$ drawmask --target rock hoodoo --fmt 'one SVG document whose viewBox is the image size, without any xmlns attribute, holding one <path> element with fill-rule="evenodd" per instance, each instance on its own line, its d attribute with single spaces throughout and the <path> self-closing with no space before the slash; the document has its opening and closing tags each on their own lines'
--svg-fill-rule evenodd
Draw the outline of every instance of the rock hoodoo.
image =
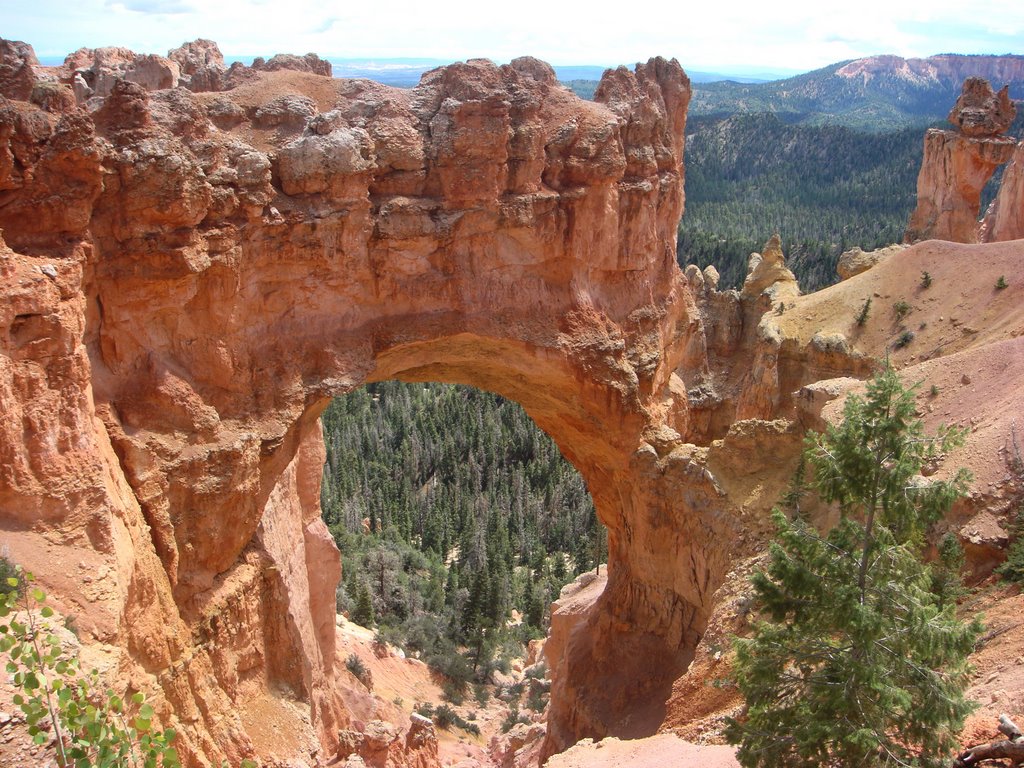
<svg viewBox="0 0 1024 768">
<path fill-rule="evenodd" d="M 979 219 L 982 190 L 999 166 L 1007 162 L 1014 152 L 1014 140 L 1003 135 L 1014 119 L 1016 110 L 1009 98 L 1007 87 L 995 93 L 987 81 L 976 76 L 965 79 L 962 92 L 948 118 L 956 131 L 929 129 L 925 135 L 923 160 L 917 183 L 918 203 L 911 216 L 904 239 L 908 243 L 929 239 L 938 239 L 969 243 L 979 242 Z M 1018 218 L 1022 215 L 1015 212 L 1012 217 Z M 1003 224 L 997 228 L 1001 231 L 1007 226 Z M 993 222 L 990 230 L 997 229 Z"/>
</svg>

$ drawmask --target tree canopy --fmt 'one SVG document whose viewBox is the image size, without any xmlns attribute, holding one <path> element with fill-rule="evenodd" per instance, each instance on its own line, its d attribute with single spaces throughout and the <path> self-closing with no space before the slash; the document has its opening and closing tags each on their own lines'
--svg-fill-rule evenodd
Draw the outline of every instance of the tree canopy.
<svg viewBox="0 0 1024 768">
<path fill-rule="evenodd" d="M 968 678 L 967 658 L 981 629 L 979 622 L 958 620 L 947 577 L 936 580 L 936 569 L 921 560 L 926 531 L 965 490 L 968 476 L 963 470 L 944 480 L 922 478 L 921 467 L 962 440 L 961 432 L 945 429 L 930 437 L 915 414 L 914 389 L 904 388 L 895 372 L 887 367 L 868 384 L 865 397 L 849 396 L 842 423 L 808 439 L 804 461 L 813 475 L 809 483 L 825 502 L 837 504 L 841 520 L 823 536 L 804 519 L 774 512 L 779 534 L 771 547 L 768 568 L 752 578 L 758 620 L 750 638 L 736 640 L 736 681 L 747 702 L 746 716 L 729 722 L 727 738 L 739 746 L 738 758 L 746 768 L 757 766 L 941 766 L 955 746 L 955 736 L 972 706 L 962 695 Z"/>
</svg>

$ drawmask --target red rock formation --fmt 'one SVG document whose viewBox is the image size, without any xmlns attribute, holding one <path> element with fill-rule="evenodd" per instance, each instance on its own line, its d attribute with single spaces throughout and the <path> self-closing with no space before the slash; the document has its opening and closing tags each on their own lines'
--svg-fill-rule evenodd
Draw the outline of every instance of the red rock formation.
<svg viewBox="0 0 1024 768">
<path fill-rule="evenodd" d="M 786 334 L 793 314 L 774 315 L 763 277 L 786 276 L 775 251 L 752 274 L 748 296 L 715 290 L 714 271 L 679 273 L 673 245 L 683 202 L 683 140 L 690 83 L 676 63 L 661 60 L 608 73 L 590 103 L 558 85 L 549 66 L 528 57 L 500 67 L 480 59 L 431 71 L 413 91 L 289 70 L 229 72 L 226 93 L 153 90 L 119 79 L 93 111 L 48 112 L 22 99 L 0 103 L 0 356 L 0 528 L 13 557 L 33 570 L 78 616 L 84 637 L 116 649 L 116 680 L 153 694 L 161 721 L 176 726 L 187 763 L 237 759 L 257 749 L 241 712 L 281 689 L 303 702 L 327 756 L 351 720 L 339 692 L 332 614 L 339 559 L 317 516 L 322 448 L 318 417 L 330 398 L 371 380 L 465 382 L 518 400 L 582 473 L 610 535 L 604 591 L 553 630 L 550 646 L 552 701 L 544 750 L 548 755 L 584 736 L 651 734 L 660 723 L 673 681 L 691 659 L 730 563 L 759 543 L 763 509 L 777 498 L 751 474 L 767 468 L 783 476 L 800 444 L 792 393 L 812 380 L 869 371 L 872 358 L 856 353 L 839 333 Z M 135 58 L 110 48 L 81 57 L 113 69 L 134 66 Z M 188 49 L 174 65 L 218 68 L 211 48 Z M 427 766 L 431 750 L 406 738 L 405 754 Z"/>
<path fill-rule="evenodd" d="M 196 92 L 224 90 L 227 86 L 227 68 L 218 45 L 211 40 L 198 39 L 168 51 L 168 58 L 178 64 L 180 72 L 179 83 Z"/>
<path fill-rule="evenodd" d="M 0 95 L 12 99 L 27 101 L 31 95 L 35 80 L 33 66 L 38 66 L 38 61 L 31 46 L 23 42 L 17 41 L 0 40 Z"/>
<path fill-rule="evenodd" d="M 259 71 L 268 71 L 289 70 L 312 73 L 328 77 L 332 76 L 332 66 L 330 62 L 320 58 L 316 53 L 308 53 L 303 56 L 299 56 L 291 54 L 277 54 L 268 61 L 260 57 L 255 58 L 252 64 L 252 69 Z"/>
<path fill-rule="evenodd" d="M 1024 239 L 1024 141 L 1017 145 L 1010 163 L 1004 171 L 997 195 L 986 215 L 980 238 L 983 242 L 993 242 Z"/>
<path fill-rule="evenodd" d="M 1016 108 L 1009 98 L 1008 86 L 1004 86 L 998 93 L 994 93 L 988 81 L 980 77 L 969 77 L 964 82 L 961 93 L 948 116 L 948 121 L 956 127 L 959 132 L 966 136 L 977 137 L 992 137 L 1006 133 L 1016 116 Z"/>
<path fill-rule="evenodd" d="M 612 575 L 606 595 L 559 673 L 567 690 L 585 691 L 592 707 L 563 732 L 562 745 L 584 731 L 611 728 L 634 690 L 647 690 L 652 657 L 680 668 L 699 635 L 706 594 L 726 562 L 704 554 L 723 521 L 663 536 L 670 515 L 654 513 L 655 526 L 634 524 L 674 501 L 678 479 L 664 486 L 658 455 L 680 437 L 664 420 L 679 357 L 669 342 L 688 332 L 692 306 L 674 260 L 674 232 L 682 207 L 682 144 L 689 85 L 678 65 L 660 60 L 609 75 L 594 104 L 558 86 L 548 65 L 522 58 L 504 67 L 477 60 L 434 71 L 413 92 L 289 71 L 263 72 L 224 95 L 155 90 L 117 79 L 94 114 L 49 115 L 22 101 L 3 105 L 0 225 L 14 250 L 6 259 L 19 266 L 4 283 L 5 298 L 18 295 L 34 266 L 54 268 L 72 312 L 60 328 L 66 342 L 47 365 L 74 366 L 74 375 L 46 375 L 53 403 L 13 376 L 15 360 L 59 339 L 52 310 L 36 308 L 52 278 L 37 272 L 30 304 L 5 318 L 5 412 L 12 414 L 7 465 L 27 469 L 3 477 L 4 525 L 33 525 L 32 534 L 105 542 L 94 556 L 126 564 L 111 570 L 105 638 L 125 649 L 125 674 L 160 696 L 162 716 L 177 725 L 185 754 L 234 758 L 252 747 L 228 703 L 269 685 L 285 686 L 310 703 L 313 722 L 328 750 L 347 718 L 333 687 L 332 617 L 337 556 L 317 521 L 317 416 L 330 397 L 372 379 L 464 381 L 518 399 L 580 468 L 612 533 Z M 70 63 L 123 72 L 136 65 L 130 53 L 104 49 L 77 54 Z M 668 546 L 693 560 L 686 576 L 672 575 L 674 559 L 649 557 Z M 50 431 L 83 452 L 69 473 Z M 209 116 L 231 113 L 234 130 L 213 132 Z M 52 562 L 28 562 L 46 580 L 58 580 Z M 14 557 L 32 561 L 28 546 L 14 542 Z M 617 683 L 594 677 L 615 670 Z M 699 520 L 703 511 L 673 512 Z"/>
<path fill-rule="evenodd" d="M 987 81 L 972 76 L 965 81 L 961 95 L 949 116 L 949 122 L 958 128 L 957 132 L 929 129 L 925 135 L 923 160 L 917 183 L 918 202 L 909 222 L 903 241 L 910 243 L 928 239 L 938 239 L 969 243 L 978 242 L 980 203 L 982 189 L 998 167 L 1009 160 L 1013 152 L 1014 140 L 1002 136 L 1015 116 L 1015 108 L 1009 100 L 1006 87 L 996 95 Z"/>
</svg>

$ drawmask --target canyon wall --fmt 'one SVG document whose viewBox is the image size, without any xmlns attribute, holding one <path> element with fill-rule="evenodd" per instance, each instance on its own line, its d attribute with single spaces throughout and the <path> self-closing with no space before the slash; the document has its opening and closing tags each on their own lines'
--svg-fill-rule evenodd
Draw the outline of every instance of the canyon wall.
<svg viewBox="0 0 1024 768">
<path fill-rule="evenodd" d="M 175 725 L 186 763 L 204 766 L 253 754 L 258 702 L 269 693 L 303 705 L 326 763 L 345 729 L 360 729 L 340 695 L 333 621 L 339 556 L 318 515 L 324 450 L 318 417 L 332 397 L 372 381 L 392 379 L 467 383 L 518 400 L 581 472 L 609 534 L 609 564 L 599 596 L 556 618 L 548 648 L 553 690 L 544 754 L 562 750 L 583 736 L 652 734 L 662 722 L 673 683 L 691 660 L 730 565 L 763 541 L 766 510 L 795 463 L 808 405 L 795 394 L 810 381 L 870 373 L 876 362 L 837 333 L 786 332 L 799 291 L 774 240 L 753 260 L 743 291 L 717 291 L 717 273 L 676 266 L 675 233 L 683 207 L 683 150 L 689 81 L 677 63 L 659 59 L 606 73 L 591 103 L 559 86 L 549 65 L 527 57 L 503 66 L 477 59 L 428 72 L 414 90 L 329 78 L 316 57 L 276 57 L 255 67 L 225 67 L 214 44 L 198 40 L 162 57 L 137 57 L 121 48 L 78 51 L 59 69 L 40 68 L 26 44 L 0 43 L 0 404 L 0 534 L 13 559 L 38 573 L 117 684 L 149 693 L 163 723 Z M 825 389 L 808 395 L 819 411 L 830 396 Z"/>
<path fill-rule="evenodd" d="M 678 64 L 660 59 L 606 74 L 594 102 L 583 102 L 557 84 L 550 66 L 529 58 L 500 67 L 479 59 L 433 71 L 412 92 L 328 77 L 297 66 L 235 71 L 231 84 L 208 45 L 157 62 L 115 49 L 84 53 L 56 72 L 38 69 L 26 45 L 3 49 L 12 84 L 0 105 L 0 228 L 3 232 L 3 467 L 0 522 L 13 559 L 35 571 L 79 618 L 86 637 L 106 648 L 117 678 L 156 697 L 160 719 L 176 726 L 185 758 L 198 765 L 251 752 L 245 703 L 271 688 L 308 703 L 311 721 L 328 755 L 349 718 L 334 683 L 333 602 L 339 559 L 317 513 L 323 450 L 317 417 L 332 397 L 369 381 L 393 378 L 468 383 L 518 400 L 582 473 L 610 535 L 609 583 L 556 673 L 555 750 L 586 733 L 629 729 L 630 701 L 654 688 L 665 691 L 698 642 L 710 595 L 726 568 L 733 523 L 715 507 L 712 482 L 687 482 L 686 458 L 666 459 L 687 430 L 686 390 L 674 369 L 703 365 L 701 318 L 675 259 L 675 229 L 683 207 L 683 139 L 690 84 Z M 153 69 L 220 85 L 197 93 L 142 74 Z"/>
</svg>

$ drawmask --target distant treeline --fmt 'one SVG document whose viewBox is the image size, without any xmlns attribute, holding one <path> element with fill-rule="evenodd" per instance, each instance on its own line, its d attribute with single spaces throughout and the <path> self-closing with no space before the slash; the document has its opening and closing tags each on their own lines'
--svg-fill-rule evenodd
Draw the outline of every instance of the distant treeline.
<svg viewBox="0 0 1024 768">
<path fill-rule="evenodd" d="M 749 254 L 758 251 L 773 232 L 780 233 L 789 266 L 795 271 L 805 292 L 836 282 L 835 267 L 839 255 L 849 247 L 877 248 L 900 240 L 916 198 L 916 181 L 922 154 L 922 128 L 912 128 L 884 134 L 865 133 L 838 126 L 793 126 L 773 114 L 736 115 L 727 119 L 695 118 L 689 122 L 686 152 L 686 211 L 679 228 L 678 255 L 680 264 L 715 265 L 722 277 L 721 288 L 741 286 Z"/>
</svg>

